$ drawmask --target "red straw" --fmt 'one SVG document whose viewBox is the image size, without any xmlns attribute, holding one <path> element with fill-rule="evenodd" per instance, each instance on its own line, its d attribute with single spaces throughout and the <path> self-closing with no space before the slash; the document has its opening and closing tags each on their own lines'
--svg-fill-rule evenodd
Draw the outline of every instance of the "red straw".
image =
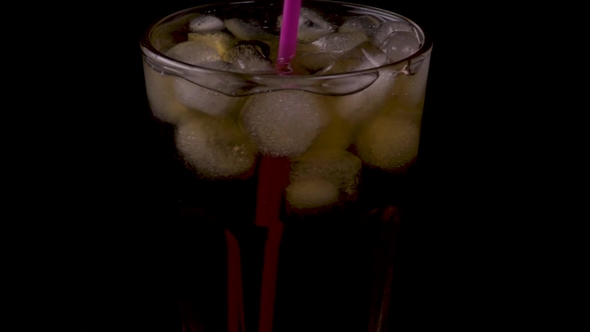
<svg viewBox="0 0 590 332">
<path fill-rule="evenodd" d="M 381 216 L 380 227 L 384 228 L 381 235 L 382 237 L 380 245 L 380 249 L 375 252 L 374 261 L 374 266 L 375 270 L 374 275 L 374 288 L 371 295 L 371 303 L 372 307 L 368 331 L 387 331 L 387 315 L 391 298 L 392 285 L 396 256 L 397 246 L 400 229 L 400 215 L 397 207 L 390 206 L 385 208 Z"/>
<path fill-rule="evenodd" d="M 228 310 L 228 332 L 245 332 L 244 306 L 243 301 L 242 281 L 239 246 L 236 239 L 230 231 L 226 229 L 225 231 L 225 235 L 227 246 L 227 258 L 228 278 L 227 282 Z"/>
<path fill-rule="evenodd" d="M 282 157 L 261 157 L 258 172 L 259 179 L 257 191 L 256 225 L 268 228 L 267 238 L 265 245 L 262 278 L 259 323 L 259 332 L 272 332 L 276 287 L 279 253 L 279 249 L 283 231 L 283 225 L 279 218 L 284 189 L 288 184 L 288 176 L 290 168 L 290 162 L 288 158 Z M 276 69 L 279 74 L 288 74 L 292 72 L 290 64 L 296 53 L 298 27 L 301 4 L 301 0 L 284 0 L 284 4 L 277 62 Z"/>
<path fill-rule="evenodd" d="M 259 322 L 259 332 L 271 332 L 273 320 L 279 250 L 283 229 L 283 224 L 279 218 L 283 192 L 288 183 L 288 176 L 290 168 L 289 159 L 284 157 L 263 157 L 260 161 L 258 172 L 259 176 L 256 213 L 256 225 L 268 228 L 267 238 L 265 245 L 262 278 L 260 311 Z"/>
<path fill-rule="evenodd" d="M 276 68 L 280 73 L 290 73 L 290 63 L 294 56 L 295 56 L 297 43 L 297 36 L 301 4 L 301 0 L 284 0 L 279 46 Z"/>
</svg>

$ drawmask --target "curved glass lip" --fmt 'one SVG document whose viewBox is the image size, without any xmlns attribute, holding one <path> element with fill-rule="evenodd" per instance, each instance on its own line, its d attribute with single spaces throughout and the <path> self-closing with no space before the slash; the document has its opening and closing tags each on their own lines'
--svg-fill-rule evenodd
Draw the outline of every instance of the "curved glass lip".
<svg viewBox="0 0 590 332">
<path fill-rule="evenodd" d="M 293 79 L 293 77 L 324 79 L 350 76 L 356 74 L 368 73 L 383 68 L 391 67 L 418 57 L 431 50 L 432 46 L 432 42 L 429 36 L 424 32 L 423 28 L 410 19 L 404 16 L 391 11 L 371 6 L 347 2 L 320 0 L 314 0 L 314 2 L 340 5 L 352 9 L 362 9 L 364 13 L 368 14 L 372 13 L 376 16 L 380 17 L 384 15 L 397 17 L 411 24 L 416 30 L 421 39 L 421 44 L 420 49 L 408 57 L 394 62 L 387 63 L 378 67 L 371 68 L 343 73 L 322 75 L 282 75 L 278 73 L 256 73 L 234 72 L 194 65 L 179 61 L 167 56 L 155 48 L 150 41 L 150 37 L 152 30 L 160 24 L 174 17 L 180 16 L 200 10 L 231 5 L 272 2 L 268 0 L 250 0 L 248 1 L 229 1 L 206 4 L 188 8 L 168 15 L 159 19 L 149 26 L 140 42 L 144 55 L 149 56 L 146 51 L 156 57 L 166 59 L 168 64 L 176 63 L 180 67 L 185 69 L 194 68 L 200 71 L 213 72 L 211 73 L 219 72 L 235 74 L 241 77 L 247 76 L 254 77 L 271 77 L 276 78 L 281 77 L 285 79 Z"/>
<path fill-rule="evenodd" d="M 278 4 L 280 2 L 267 0 L 249 0 L 245 1 L 227 1 L 196 6 L 175 12 L 159 19 L 148 27 L 140 42 L 141 50 L 146 62 L 163 73 L 175 75 L 186 79 L 202 86 L 210 88 L 204 82 L 210 79 L 223 79 L 228 85 L 222 88 L 213 88 L 211 89 L 229 95 L 236 95 L 236 88 L 230 88 L 231 82 L 248 82 L 248 87 L 237 94 L 244 95 L 261 92 L 290 89 L 303 90 L 321 94 L 344 95 L 361 91 L 373 83 L 379 76 L 380 69 L 392 69 L 398 72 L 412 73 L 413 59 L 418 65 L 432 51 L 432 42 L 429 36 L 425 34 L 423 28 L 409 18 L 391 11 L 371 6 L 347 2 L 324 0 L 314 0 L 313 2 L 346 7 L 349 12 L 360 14 L 370 14 L 387 21 L 387 18 L 394 18 L 405 21 L 413 26 L 422 44 L 418 51 L 406 58 L 376 67 L 356 71 L 334 74 L 323 74 L 303 75 L 278 73 L 258 73 L 236 72 L 194 65 L 171 58 L 155 48 L 150 41 L 150 37 L 155 28 L 178 17 L 204 10 L 227 6 L 244 5 L 256 3 Z M 349 84 L 354 81 L 357 86 L 352 88 L 347 87 L 337 92 L 339 85 Z M 254 86 L 260 87 L 249 91 Z"/>
</svg>

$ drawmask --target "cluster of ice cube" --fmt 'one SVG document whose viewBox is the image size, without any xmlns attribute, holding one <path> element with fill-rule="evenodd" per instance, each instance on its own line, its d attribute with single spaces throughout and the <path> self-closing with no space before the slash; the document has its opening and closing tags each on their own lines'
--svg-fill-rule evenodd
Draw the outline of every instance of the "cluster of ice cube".
<svg viewBox="0 0 590 332">
<path fill-rule="evenodd" d="M 297 209 L 312 209 L 333 204 L 347 196 L 354 196 L 362 163 L 388 170 L 399 169 L 413 160 L 417 154 L 419 131 L 419 117 L 423 97 L 427 68 L 412 76 L 406 76 L 390 68 L 380 68 L 378 78 L 366 89 L 344 96 L 325 96 L 297 90 L 282 90 L 246 96 L 230 96 L 206 87 L 206 82 L 200 85 L 181 77 L 163 75 L 145 65 L 147 91 L 151 107 L 155 117 L 176 126 L 176 146 L 183 159 L 202 176 L 213 178 L 235 177 L 253 169 L 258 152 L 270 156 L 292 158 L 290 183 L 286 190 L 287 201 Z M 382 22 L 374 17 L 366 15 L 350 17 L 338 26 L 311 9 L 301 8 L 299 24 L 297 54 L 292 63 L 295 74 L 328 75 L 370 69 L 405 58 L 418 50 L 420 43 L 412 26 L 402 21 Z M 188 64 L 225 71 L 261 74 L 273 73 L 278 47 L 278 36 L 256 22 L 232 18 L 223 20 L 212 15 L 198 15 L 189 21 L 187 39 L 165 50 L 166 56 Z M 277 21 L 278 30 L 282 22 L 280 16 Z"/>
<path fill-rule="evenodd" d="M 339 201 L 340 197 L 349 197 L 355 195 L 359 173 L 361 169 L 361 161 L 358 157 L 351 153 L 341 149 L 326 149 L 324 150 L 313 150 L 293 159 L 292 167 L 290 175 L 290 183 L 286 190 L 286 197 L 291 206 L 297 209 L 301 209 L 316 208 L 329 205 Z"/>
<path fill-rule="evenodd" d="M 388 62 L 398 61 L 416 52 L 420 48 L 420 43 L 415 32 L 410 24 L 400 21 L 381 22 L 377 18 L 367 15 L 353 16 L 347 19 L 338 27 L 326 21 L 312 10 L 302 8 L 300 16 L 298 33 L 299 39 L 298 55 L 296 59 L 301 62 L 313 72 L 325 73 L 332 64 L 343 56 L 340 62 L 351 56 L 345 53 L 357 47 L 365 50 L 372 55 L 356 64 L 356 68 L 349 68 L 345 66 L 330 69 L 328 73 L 339 73 L 347 71 L 378 67 Z M 313 59 L 319 59 L 315 63 Z"/>
</svg>

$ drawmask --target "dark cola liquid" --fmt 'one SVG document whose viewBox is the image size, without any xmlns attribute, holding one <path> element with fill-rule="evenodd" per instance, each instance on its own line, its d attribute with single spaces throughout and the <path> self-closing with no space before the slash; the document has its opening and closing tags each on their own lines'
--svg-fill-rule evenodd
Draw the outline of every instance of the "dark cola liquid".
<svg viewBox="0 0 590 332">
<path fill-rule="evenodd" d="M 397 243 L 400 227 L 406 219 L 406 208 L 412 199 L 411 190 L 414 168 L 410 167 L 402 173 L 391 173 L 364 166 L 359 175 L 358 193 L 356 199 L 321 210 L 304 212 L 292 210 L 281 196 L 277 215 L 283 226 L 278 252 L 278 264 L 276 268 L 276 289 L 272 317 L 272 332 L 302 331 L 375 331 L 396 323 L 386 320 L 386 314 L 396 302 L 395 275 Z M 174 149 L 173 127 L 157 121 L 160 147 L 166 153 L 175 188 L 170 194 L 177 203 L 171 208 L 172 222 L 179 225 L 178 239 L 172 252 L 175 271 L 175 297 L 172 302 L 178 307 L 177 313 L 170 316 L 168 325 L 171 331 L 247 331 L 260 331 L 261 301 L 265 251 L 269 234 L 269 228 L 256 225 L 256 207 L 261 173 L 258 165 L 246 178 L 227 180 L 202 180 L 183 162 Z"/>
</svg>

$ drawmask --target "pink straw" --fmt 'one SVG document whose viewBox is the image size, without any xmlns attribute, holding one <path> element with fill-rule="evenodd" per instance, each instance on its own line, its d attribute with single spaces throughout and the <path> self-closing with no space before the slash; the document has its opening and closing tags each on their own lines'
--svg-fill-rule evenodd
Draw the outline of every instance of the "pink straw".
<svg viewBox="0 0 590 332">
<path fill-rule="evenodd" d="M 255 225 L 268 228 L 264 252 L 260 303 L 259 332 L 272 332 L 275 300 L 279 254 L 280 245 L 284 226 L 279 218 L 283 192 L 289 181 L 288 176 L 290 168 L 290 162 L 288 158 L 282 157 L 261 157 L 258 172 L 259 177 L 258 182 L 256 216 Z M 296 53 L 298 27 L 301 4 L 301 0 L 284 0 L 283 14 L 276 68 L 280 74 L 290 74 L 292 70 L 290 64 Z"/>
<path fill-rule="evenodd" d="M 301 4 L 301 0 L 284 0 L 284 5 L 283 9 L 282 20 L 276 69 L 281 73 L 285 73 L 287 74 L 291 72 L 290 63 L 296 52 L 298 27 Z"/>
</svg>

